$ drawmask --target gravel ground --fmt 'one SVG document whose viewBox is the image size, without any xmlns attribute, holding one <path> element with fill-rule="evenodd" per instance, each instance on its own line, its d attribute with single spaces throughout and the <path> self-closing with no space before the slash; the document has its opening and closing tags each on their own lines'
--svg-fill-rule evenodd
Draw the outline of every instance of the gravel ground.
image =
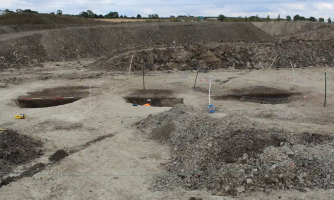
<svg viewBox="0 0 334 200">
<path fill-rule="evenodd" d="M 334 158 L 334 148 L 333 137 L 307 133 L 294 133 L 281 129 L 275 128 L 267 129 L 261 125 L 253 122 L 246 118 L 238 116 L 228 116 L 221 119 L 211 118 L 198 112 L 194 109 L 183 105 L 179 105 L 166 112 L 151 116 L 136 124 L 137 128 L 143 131 L 151 138 L 170 144 L 172 153 L 171 163 L 166 164 L 167 175 L 157 179 L 152 188 L 158 190 L 180 186 L 190 190 L 207 189 L 217 195 L 230 195 L 234 196 L 255 191 L 265 191 L 269 189 L 295 189 L 306 192 L 310 188 L 317 188 L 330 189 L 334 188 L 333 176 Z"/>
</svg>

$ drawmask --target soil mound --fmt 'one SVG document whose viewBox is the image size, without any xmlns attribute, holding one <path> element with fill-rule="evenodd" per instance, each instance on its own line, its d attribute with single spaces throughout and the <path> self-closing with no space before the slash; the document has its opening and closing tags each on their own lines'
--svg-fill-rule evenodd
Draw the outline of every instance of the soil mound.
<svg viewBox="0 0 334 200">
<path fill-rule="evenodd" d="M 219 43 L 203 45 L 187 45 L 174 48 L 160 48 L 127 53 L 120 56 L 103 59 L 91 64 L 91 68 L 95 70 L 97 69 L 109 71 L 117 70 L 118 71 L 128 71 L 132 59 L 132 71 L 140 70 L 144 67 L 148 70 L 156 71 L 177 70 L 191 70 L 200 67 L 203 71 L 210 70 L 235 68 L 236 69 L 260 69 L 279 68 L 291 68 L 291 63 L 297 68 L 301 67 L 316 66 L 330 66 L 334 65 L 334 61 L 330 52 L 332 51 L 334 45 L 334 41 L 313 42 L 309 41 L 304 42 L 300 41 L 283 41 L 281 42 L 266 44 L 253 44 L 235 43 L 229 44 L 223 43 Z"/>
<path fill-rule="evenodd" d="M 309 188 L 334 188 L 331 179 L 333 175 L 334 159 L 333 155 L 334 151 L 333 137 L 306 133 L 292 133 L 281 129 L 267 128 L 260 124 L 255 123 L 243 117 L 237 116 L 228 116 L 220 119 L 212 118 L 205 114 L 199 113 L 192 108 L 182 105 L 178 105 L 169 111 L 153 116 L 136 123 L 136 126 L 151 138 L 170 144 L 172 152 L 172 161 L 165 166 L 168 173 L 164 176 L 158 178 L 152 188 L 160 190 L 180 186 L 192 190 L 205 188 L 216 194 L 229 194 L 235 196 L 243 192 L 262 191 L 269 189 L 298 189 L 303 191 Z M 159 135 L 157 127 L 169 127 L 172 122 L 176 126 L 167 130 L 160 130 L 165 137 Z M 158 135 L 155 139 L 152 134 Z"/>
<path fill-rule="evenodd" d="M 248 42 L 268 42 L 276 40 L 272 36 L 262 31 L 250 23 L 146 23 L 144 24 L 123 24 L 108 26 L 82 27 L 70 28 L 59 30 L 53 30 L 37 32 L 29 34 L 17 34 L 0 37 L 0 68 L 8 68 L 12 67 L 17 68 L 21 65 L 27 65 L 35 62 L 54 61 L 60 61 L 69 59 L 86 58 L 96 58 L 113 55 L 115 52 L 146 47 L 148 48 L 164 46 L 186 45 L 199 43 L 222 42 L 235 42 L 239 41 Z"/>
<path fill-rule="evenodd" d="M 6 131 L 0 131 L 0 179 L 16 165 L 23 164 L 28 162 L 42 155 L 42 151 L 39 149 L 43 144 L 39 141 L 32 139 L 27 136 L 21 135 L 16 132 L 12 130 L 8 130 Z"/>
</svg>

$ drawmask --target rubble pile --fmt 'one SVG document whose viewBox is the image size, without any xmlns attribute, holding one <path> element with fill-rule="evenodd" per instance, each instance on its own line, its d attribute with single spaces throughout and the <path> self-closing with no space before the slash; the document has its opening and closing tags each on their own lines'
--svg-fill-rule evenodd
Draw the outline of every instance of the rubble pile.
<svg viewBox="0 0 334 200">
<path fill-rule="evenodd" d="M 246 118 L 238 116 L 228 116 L 220 119 L 212 118 L 205 114 L 198 112 L 193 108 L 182 105 L 178 105 L 170 110 L 147 118 L 135 124 L 137 128 L 143 131 L 148 137 L 170 145 L 172 158 L 170 162 L 165 165 L 166 172 L 164 176 L 158 177 L 152 187 L 156 190 L 162 190 L 179 186 L 192 190 L 201 189 L 207 189 L 217 195 L 229 195 L 236 196 L 246 192 L 257 191 L 265 191 L 269 189 L 297 189 L 301 191 L 306 191 L 312 188 L 320 188 L 329 189 L 334 188 L 333 178 L 334 174 L 334 148 L 333 137 L 318 134 L 302 133 L 293 133 L 280 129 L 268 129 L 264 125 L 253 122 Z"/>
<path fill-rule="evenodd" d="M 162 49 L 156 49 L 129 54 L 115 58 L 112 57 L 107 59 L 97 61 L 91 65 L 91 68 L 112 71 L 127 71 L 133 54 L 132 67 L 133 70 L 140 70 L 144 67 L 148 70 L 156 71 L 177 70 L 191 70 L 200 67 L 204 70 L 231 69 L 268 69 L 272 64 L 272 68 L 291 68 L 291 63 L 296 67 L 325 66 L 334 65 L 334 61 L 332 53 L 334 41 L 325 41 L 321 42 L 307 41 L 282 41 L 275 43 L 257 44 L 243 44 L 239 43 L 229 44 L 220 43 L 205 45 L 193 45 Z"/>
</svg>

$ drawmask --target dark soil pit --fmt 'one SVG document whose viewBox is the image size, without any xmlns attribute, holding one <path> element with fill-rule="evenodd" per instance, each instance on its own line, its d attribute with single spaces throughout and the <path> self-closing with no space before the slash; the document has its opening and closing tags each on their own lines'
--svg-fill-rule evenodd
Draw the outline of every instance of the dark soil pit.
<svg viewBox="0 0 334 200">
<path fill-rule="evenodd" d="M 48 88 L 41 91 L 31 92 L 29 92 L 27 96 L 22 96 L 15 100 L 15 103 L 18 107 L 23 108 L 35 108 L 52 107 L 72 103 L 80 99 L 88 96 L 89 94 L 89 87 L 83 86 L 73 86 L 69 87 L 66 87 Z"/>
<path fill-rule="evenodd" d="M 129 94 L 128 96 L 124 97 L 127 103 L 137 104 L 139 105 L 143 105 L 147 103 L 147 99 L 151 99 L 151 105 L 155 107 L 172 107 L 178 104 L 183 104 L 184 102 L 182 98 L 177 98 L 173 97 L 174 91 L 170 90 L 169 90 L 168 90 L 146 89 L 148 90 L 137 90 Z"/>
<path fill-rule="evenodd" d="M 61 99 L 54 98 L 56 99 L 19 99 L 15 101 L 16 105 L 21 108 L 37 108 L 52 107 L 72 103 L 82 98 Z"/>
<path fill-rule="evenodd" d="M 225 101 L 230 100 L 234 101 L 251 102 L 265 104 L 285 104 L 294 101 L 298 100 L 300 96 L 300 93 L 293 93 L 283 90 L 274 88 L 270 88 L 261 86 L 256 86 L 258 87 L 254 87 L 237 90 L 232 90 L 232 94 L 228 94 L 220 96 L 212 96 L 211 98 L 215 100 L 220 100 Z"/>
<path fill-rule="evenodd" d="M 183 104 L 184 102 L 182 98 L 153 98 L 149 96 L 147 97 L 124 97 L 127 103 L 137 104 L 139 105 L 143 105 L 147 103 L 147 99 L 151 99 L 151 105 L 155 107 L 172 107 L 179 104 Z"/>
</svg>

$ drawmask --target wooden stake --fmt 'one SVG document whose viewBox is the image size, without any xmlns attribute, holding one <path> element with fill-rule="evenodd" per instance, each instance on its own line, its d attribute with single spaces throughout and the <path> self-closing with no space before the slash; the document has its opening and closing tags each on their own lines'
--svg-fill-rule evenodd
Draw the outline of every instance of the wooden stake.
<svg viewBox="0 0 334 200">
<path fill-rule="evenodd" d="M 196 77 L 194 85 L 194 89 L 195 91 L 195 87 L 198 75 L 199 71 L 200 68 L 198 68 Z"/>
<path fill-rule="evenodd" d="M 294 68 L 292 62 L 290 61 L 292 67 L 293 73 L 293 84 L 295 84 L 295 77 Z"/>
<path fill-rule="evenodd" d="M 129 76 L 131 74 L 131 70 L 133 58 L 134 55 L 132 55 L 129 69 Z"/>
<path fill-rule="evenodd" d="M 212 75 L 210 79 L 209 93 L 209 105 L 211 105 L 211 89 L 212 79 Z"/>
<path fill-rule="evenodd" d="M 90 119 L 91 117 L 91 83 L 89 86 L 90 90 L 89 88 L 90 96 Z"/>
<path fill-rule="evenodd" d="M 145 72 L 144 68 L 145 66 L 143 64 L 143 88 L 145 91 L 145 81 L 144 80 Z"/>
<path fill-rule="evenodd" d="M 276 59 L 278 55 L 279 54 L 277 54 L 272 63 L 269 69 L 270 70 Z"/>
<path fill-rule="evenodd" d="M 327 85 L 326 72 L 325 73 L 325 97 L 324 106 L 326 106 L 327 94 Z"/>
</svg>

